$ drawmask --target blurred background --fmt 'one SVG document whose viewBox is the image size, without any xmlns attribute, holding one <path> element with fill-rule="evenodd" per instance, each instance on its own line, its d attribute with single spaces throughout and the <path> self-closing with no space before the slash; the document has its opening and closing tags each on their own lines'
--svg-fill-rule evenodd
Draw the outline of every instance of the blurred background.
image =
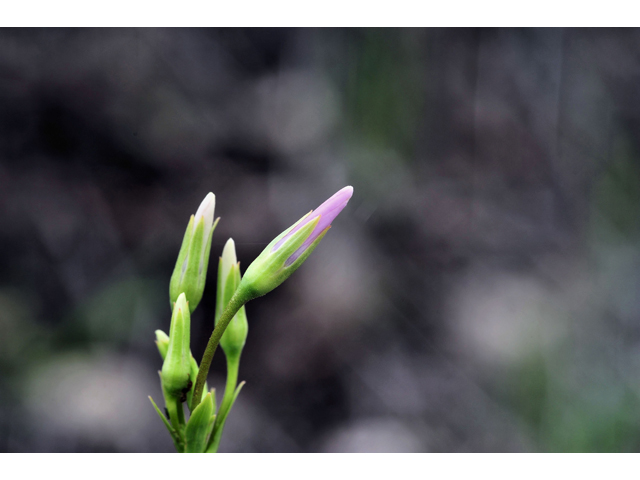
<svg viewBox="0 0 640 480">
<path fill-rule="evenodd" d="M 217 259 L 226 240 L 233 236 L 243 271 L 272 238 L 345 185 L 354 185 L 355 194 L 317 250 L 283 286 L 246 306 L 250 328 L 239 374 L 247 383 L 227 422 L 220 451 L 272 452 L 640 451 L 640 30 L 379 29 L 1 29 L 0 34 L 0 452 L 171 452 L 174 446 L 146 396 L 162 403 L 154 329 L 169 330 L 168 284 L 188 219 L 209 190 L 216 194 L 219 223 L 214 235 L 207 291 L 192 321 L 192 351 L 200 359 L 213 324 Z M 208 381 L 222 391 L 225 374 L 224 356 L 217 352 Z"/>
</svg>

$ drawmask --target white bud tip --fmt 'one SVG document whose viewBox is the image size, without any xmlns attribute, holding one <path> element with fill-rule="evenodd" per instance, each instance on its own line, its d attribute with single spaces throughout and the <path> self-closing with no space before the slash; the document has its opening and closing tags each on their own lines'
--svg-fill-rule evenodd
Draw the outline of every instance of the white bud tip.
<svg viewBox="0 0 640 480">
<path fill-rule="evenodd" d="M 225 274 L 230 271 L 231 267 L 237 263 L 237 260 L 234 240 L 230 237 L 223 248 L 222 257 L 222 270 Z"/>
<path fill-rule="evenodd" d="M 179 295 L 179 296 L 177 300 L 174 305 L 174 309 L 183 310 L 184 310 L 188 303 L 186 299 L 186 296 L 184 292 Z"/>
<path fill-rule="evenodd" d="M 201 203 L 195 215 L 195 223 L 197 224 L 201 218 L 205 218 L 205 224 L 210 226 L 213 222 L 215 207 L 215 195 L 211 192 L 209 192 Z"/>
</svg>

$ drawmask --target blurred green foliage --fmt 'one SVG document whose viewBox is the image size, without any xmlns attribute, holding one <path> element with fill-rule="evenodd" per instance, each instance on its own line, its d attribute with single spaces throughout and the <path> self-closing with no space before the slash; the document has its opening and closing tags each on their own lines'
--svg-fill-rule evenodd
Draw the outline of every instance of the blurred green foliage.
<svg viewBox="0 0 640 480">
<path fill-rule="evenodd" d="M 0 288 L 0 369 L 10 371 L 28 356 L 28 352 L 33 351 L 37 338 L 42 339 L 45 332 L 35 324 L 35 318 L 37 314 L 38 302 L 13 287 Z"/>
<path fill-rule="evenodd" d="M 164 314 L 168 323 L 169 315 L 166 283 L 149 278 L 131 277 L 115 281 L 98 290 L 79 306 L 72 315 L 72 319 L 60 336 L 70 342 L 104 342 L 121 346 L 142 341 L 148 342 L 149 331 L 162 324 L 160 320 Z"/>
<path fill-rule="evenodd" d="M 623 138 L 615 143 L 612 161 L 606 165 L 605 171 L 595 186 L 591 226 L 591 241 L 596 247 L 603 242 L 640 241 L 640 161 L 637 153 L 633 148 L 629 140 Z"/>
<path fill-rule="evenodd" d="M 423 46 L 426 39 L 423 31 L 392 29 L 363 29 L 358 31 L 349 53 L 349 63 L 346 68 L 345 105 L 344 119 L 346 136 L 349 146 L 348 158 L 354 183 L 360 185 L 360 195 L 371 196 L 387 195 L 395 189 L 402 188 L 408 176 L 404 174 L 408 164 L 414 160 L 419 126 L 424 116 L 425 100 L 425 62 Z"/>
<path fill-rule="evenodd" d="M 627 362 L 634 356 L 632 339 L 619 338 L 620 323 L 628 320 L 628 329 L 638 322 L 637 312 L 632 309 L 638 294 L 640 267 L 638 252 L 640 237 L 640 158 L 627 138 L 619 138 L 615 143 L 612 159 L 594 183 L 586 246 L 589 251 L 594 282 L 588 304 L 579 306 L 573 313 L 577 316 L 569 321 L 575 331 L 553 350 L 527 359 L 513 369 L 511 378 L 507 380 L 509 391 L 507 400 L 530 428 L 541 450 L 552 452 L 632 452 L 640 450 L 640 372 L 627 378 L 619 366 L 620 358 Z"/>
<path fill-rule="evenodd" d="M 422 116 L 424 105 L 424 59 L 419 58 L 422 52 L 421 43 L 423 32 L 394 29 L 363 29 L 361 33 L 360 41 L 356 43 L 351 64 L 348 73 L 347 102 L 347 120 L 352 131 L 361 140 L 375 148 L 397 150 L 407 161 L 413 157 L 418 123 Z"/>
</svg>

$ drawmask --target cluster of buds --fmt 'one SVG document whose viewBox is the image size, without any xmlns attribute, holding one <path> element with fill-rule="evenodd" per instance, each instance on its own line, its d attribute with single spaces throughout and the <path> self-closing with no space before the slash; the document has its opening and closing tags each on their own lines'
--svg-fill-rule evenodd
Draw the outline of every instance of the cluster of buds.
<svg viewBox="0 0 640 480">
<path fill-rule="evenodd" d="M 190 350 L 190 326 L 191 316 L 203 296 L 213 232 L 219 219 L 214 221 L 215 195 L 209 193 L 189 221 L 170 283 L 170 301 L 172 312 L 169 335 L 160 330 L 156 330 L 156 343 L 163 362 L 160 375 L 165 404 L 165 415 L 151 399 L 153 406 L 169 431 L 178 452 L 216 452 L 225 421 L 244 383 L 237 384 L 240 357 L 248 336 L 248 325 L 244 304 L 252 299 L 266 294 L 281 284 L 300 266 L 316 247 L 330 227 L 332 222 L 347 204 L 353 193 L 353 188 L 349 186 L 339 191 L 317 208 L 306 215 L 272 241 L 247 269 L 243 278 L 240 272 L 240 264 L 237 260 L 234 241 L 230 238 L 225 245 L 219 263 L 214 329 L 199 367 Z M 227 382 L 220 408 L 216 407 L 215 391 L 207 391 L 206 376 L 214 353 L 219 343 L 227 359 Z M 191 413 L 186 421 L 183 408 L 185 401 Z"/>
</svg>

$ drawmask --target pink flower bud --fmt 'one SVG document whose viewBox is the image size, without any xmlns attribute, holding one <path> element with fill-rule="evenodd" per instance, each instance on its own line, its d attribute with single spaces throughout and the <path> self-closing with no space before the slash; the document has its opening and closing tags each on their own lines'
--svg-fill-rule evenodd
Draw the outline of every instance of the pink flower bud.
<svg viewBox="0 0 640 480">
<path fill-rule="evenodd" d="M 319 217 L 318 223 L 310 235 L 305 241 L 285 262 L 285 266 L 291 265 L 316 239 L 332 222 L 337 216 L 346 206 L 353 193 L 353 186 L 346 186 L 333 195 L 308 215 L 288 233 L 273 246 L 272 251 L 274 252 L 296 232 L 303 226 Z"/>
<path fill-rule="evenodd" d="M 339 191 L 313 211 L 303 217 L 294 225 L 274 239 L 250 265 L 240 283 L 238 289 L 248 300 L 265 294 L 274 289 L 290 276 L 304 261 L 315 248 L 329 228 L 331 223 L 344 208 L 353 194 L 353 189 L 350 185 Z"/>
</svg>

